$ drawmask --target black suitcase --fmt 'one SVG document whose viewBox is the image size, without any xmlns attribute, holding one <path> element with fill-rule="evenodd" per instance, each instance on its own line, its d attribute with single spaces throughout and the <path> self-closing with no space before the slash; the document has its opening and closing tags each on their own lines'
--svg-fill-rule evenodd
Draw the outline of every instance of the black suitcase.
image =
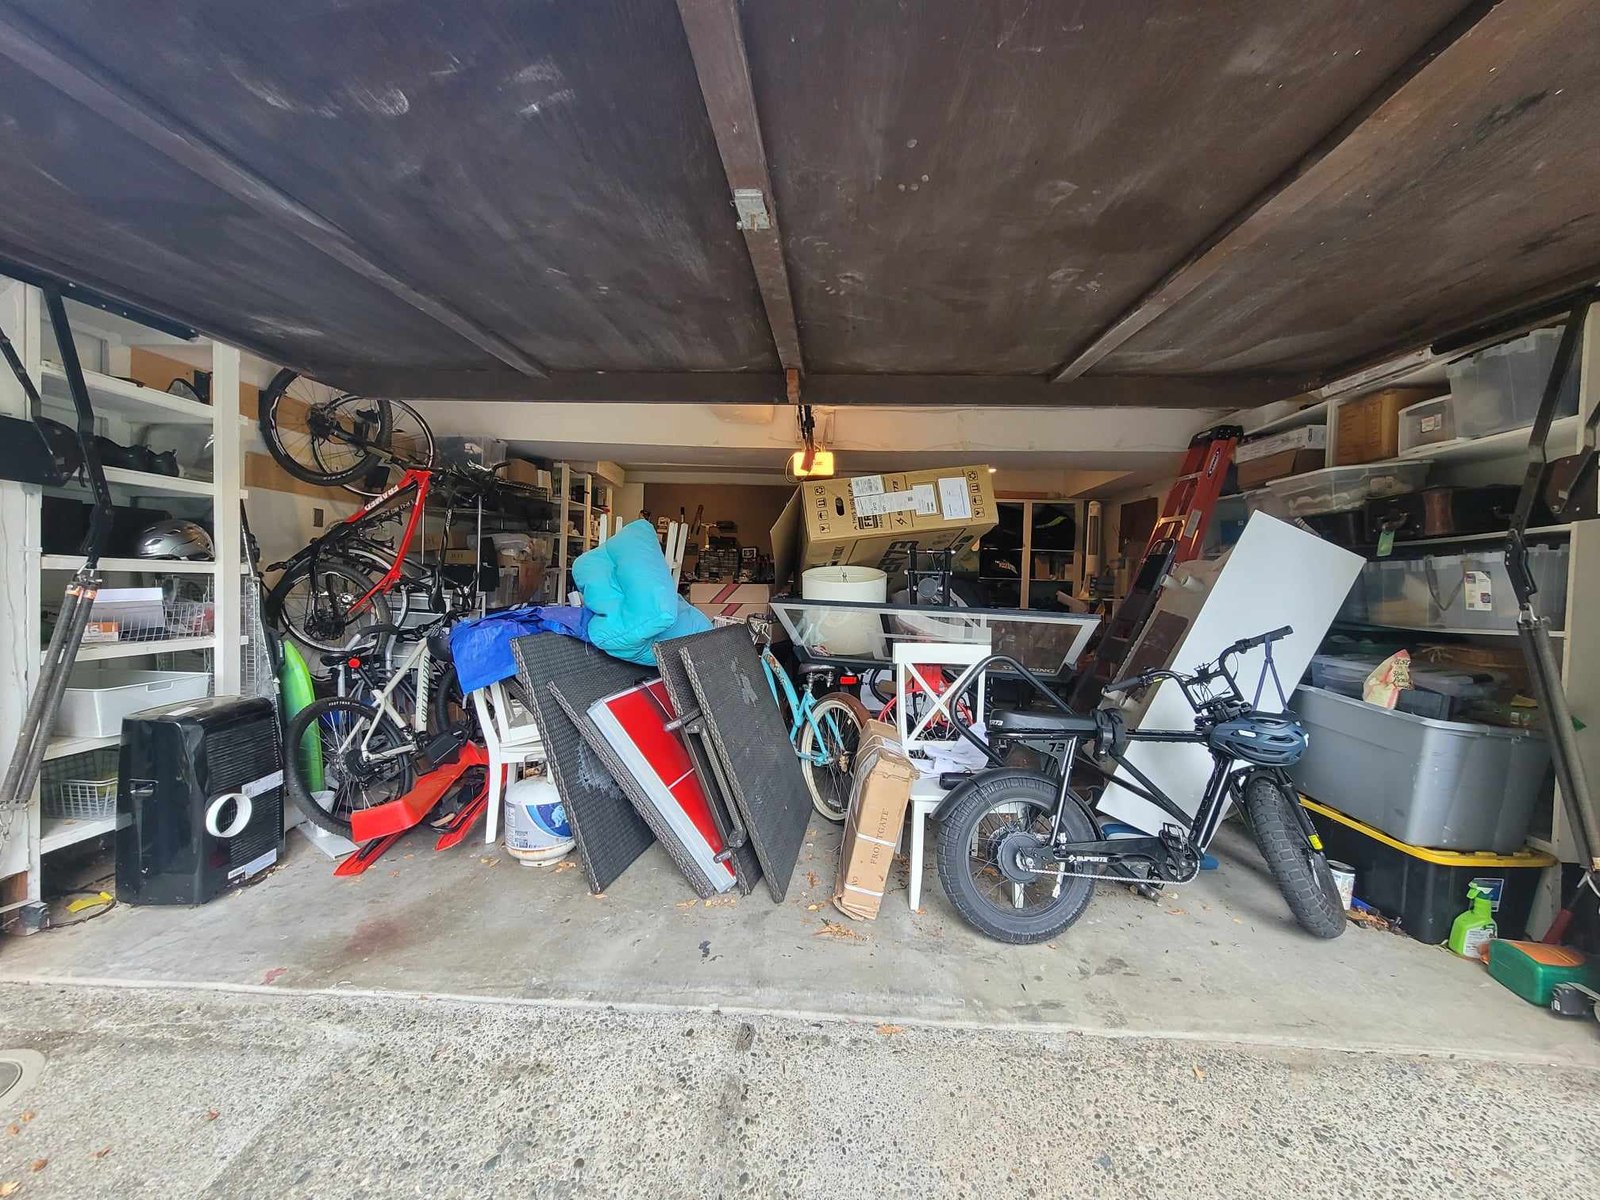
<svg viewBox="0 0 1600 1200">
<path fill-rule="evenodd" d="M 1344 511 L 1308 516 L 1302 519 L 1317 535 L 1334 544 L 1346 548 L 1356 548 L 1369 545 L 1373 539 L 1368 535 L 1365 508 L 1356 508 Z"/>
</svg>

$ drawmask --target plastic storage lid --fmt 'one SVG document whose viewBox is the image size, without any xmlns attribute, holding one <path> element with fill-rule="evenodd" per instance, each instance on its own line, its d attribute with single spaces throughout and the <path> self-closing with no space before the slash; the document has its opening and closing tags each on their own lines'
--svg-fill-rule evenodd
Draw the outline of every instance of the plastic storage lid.
<svg viewBox="0 0 1600 1200">
<path fill-rule="evenodd" d="M 1299 799 L 1303 807 L 1417 859 L 1448 867 L 1467 867 L 1540 868 L 1557 865 L 1557 860 L 1553 855 L 1527 847 L 1512 854 L 1497 854 L 1485 852 L 1463 852 L 1431 849 L 1402 842 L 1359 820 L 1301 795 Z"/>
</svg>

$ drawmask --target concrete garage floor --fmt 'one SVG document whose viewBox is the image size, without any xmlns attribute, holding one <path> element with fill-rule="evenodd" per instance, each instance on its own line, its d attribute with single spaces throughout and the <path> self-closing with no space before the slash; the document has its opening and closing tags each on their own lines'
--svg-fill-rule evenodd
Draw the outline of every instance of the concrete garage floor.
<svg viewBox="0 0 1600 1200">
<path fill-rule="evenodd" d="M 1053 945 L 1005 947 L 968 930 L 948 907 L 931 866 L 924 876 L 922 913 L 910 913 L 899 874 L 877 923 L 853 924 L 829 905 L 838 833 L 816 821 L 784 905 L 773 905 L 763 886 L 753 896 L 697 902 L 659 847 L 639 859 L 602 899 L 589 895 L 578 866 L 531 870 L 478 842 L 436 855 L 431 834 L 416 830 L 362 878 L 334 879 L 329 861 L 291 833 L 287 863 L 256 884 L 196 910 L 120 907 L 83 925 L 0 944 L 0 981 L 194 984 L 284 992 L 373 992 L 806 1017 L 854 1017 L 878 1022 L 1000 1027 L 1278 1046 L 1457 1054 L 1516 1061 L 1600 1067 L 1600 1026 L 1562 1021 L 1513 997 L 1472 964 L 1402 937 L 1355 927 L 1332 943 L 1299 932 L 1244 831 L 1229 823 L 1216 846 L 1223 868 L 1153 904 L 1116 885 L 1102 885 L 1084 918 Z"/>
</svg>

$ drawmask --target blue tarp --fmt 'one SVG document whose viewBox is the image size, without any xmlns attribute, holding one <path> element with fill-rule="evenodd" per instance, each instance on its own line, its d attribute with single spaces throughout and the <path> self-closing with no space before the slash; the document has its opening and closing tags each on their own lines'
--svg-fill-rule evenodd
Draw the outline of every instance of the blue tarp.
<svg viewBox="0 0 1600 1200">
<path fill-rule="evenodd" d="M 556 632 L 588 642 L 587 630 L 592 615 L 586 608 L 567 606 L 542 606 L 528 605 L 490 614 L 484 617 L 459 622 L 450 630 L 451 651 L 463 692 L 469 692 L 516 675 L 516 666 L 509 646 L 513 639 L 531 633 Z"/>
</svg>

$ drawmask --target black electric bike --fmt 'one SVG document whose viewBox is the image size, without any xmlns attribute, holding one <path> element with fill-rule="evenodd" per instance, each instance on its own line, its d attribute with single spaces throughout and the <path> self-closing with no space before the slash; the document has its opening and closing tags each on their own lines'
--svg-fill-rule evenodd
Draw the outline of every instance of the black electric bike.
<svg viewBox="0 0 1600 1200">
<path fill-rule="evenodd" d="M 1192 730 L 1127 730 L 1121 711 L 1109 706 L 1087 715 L 1075 713 L 1019 663 L 1003 654 L 988 657 L 963 673 L 972 682 L 986 669 L 1007 669 L 1032 685 L 1054 711 L 995 710 L 988 718 L 989 744 L 961 729 L 996 764 L 957 785 L 941 806 L 937 858 L 942 888 L 965 921 L 998 941 L 1033 944 L 1057 936 L 1082 916 L 1100 879 L 1118 880 L 1146 888 L 1191 882 L 1232 798 L 1239 804 L 1296 922 L 1318 938 L 1337 938 L 1347 924 L 1344 909 L 1320 843 L 1286 771 L 1303 753 L 1307 739 L 1293 714 L 1259 712 L 1260 686 L 1251 701 L 1239 691 L 1231 661 L 1252 648 L 1264 647 L 1263 686 L 1269 673 L 1277 681 L 1270 645 L 1293 631 L 1288 627 L 1236 642 L 1191 674 L 1155 669 L 1109 683 L 1105 693 L 1128 693 L 1171 679 L 1196 713 Z M 1131 742 L 1187 743 L 1206 746 L 1214 763 L 1196 812 L 1189 816 L 1125 755 Z M 1075 767 L 1107 781 L 1120 769 L 1115 783 L 1154 804 L 1172 819 L 1156 835 L 1106 838 L 1094 809 L 1074 788 Z M 1054 772 L 1007 768 L 1000 754 L 1012 741 L 1055 749 Z"/>
</svg>

